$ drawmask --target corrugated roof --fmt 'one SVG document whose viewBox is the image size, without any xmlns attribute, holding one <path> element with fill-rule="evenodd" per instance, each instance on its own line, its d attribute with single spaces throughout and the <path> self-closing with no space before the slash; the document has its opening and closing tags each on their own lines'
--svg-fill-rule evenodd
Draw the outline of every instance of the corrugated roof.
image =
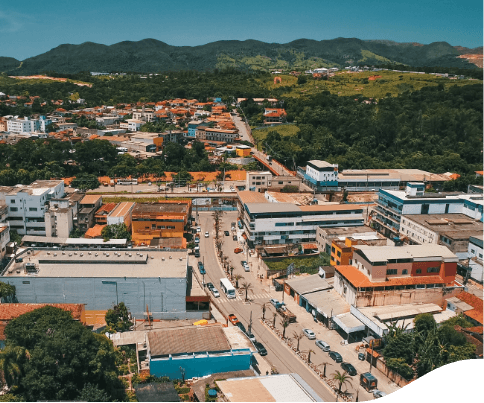
<svg viewBox="0 0 484 403">
<path fill-rule="evenodd" d="M 290 286 L 296 292 L 301 295 L 302 295 L 332 288 L 325 279 L 321 278 L 317 273 L 313 275 L 307 276 L 286 281 L 286 284 Z"/>
<path fill-rule="evenodd" d="M 221 326 L 211 326 L 209 327 L 201 326 L 188 327 L 171 329 L 166 329 L 151 332 L 148 334 L 151 354 L 153 356 L 159 356 L 173 354 L 178 354 L 204 352 L 226 351 L 231 349 L 224 332 Z"/>
<path fill-rule="evenodd" d="M 473 307 L 473 309 L 464 312 L 467 316 L 475 320 L 481 324 L 483 324 L 483 300 L 474 295 L 464 291 L 456 296 L 459 300 L 463 301 Z"/>
</svg>

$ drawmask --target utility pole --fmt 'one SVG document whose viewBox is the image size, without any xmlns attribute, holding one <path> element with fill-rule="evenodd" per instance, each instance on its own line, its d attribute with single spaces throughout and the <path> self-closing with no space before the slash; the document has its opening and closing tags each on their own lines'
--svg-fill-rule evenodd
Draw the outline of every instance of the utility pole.
<svg viewBox="0 0 484 403">
<path fill-rule="evenodd" d="M 250 313 L 250 319 L 248 327 L 248 333 L 251 334 L 252 322 L 252 310 Z"/>
<path fill-rule="evenodd" d="M 285 286 L 285 278 L 283 281 L 282 299 L 282 302 L 284 302 Z"/>
</svg>

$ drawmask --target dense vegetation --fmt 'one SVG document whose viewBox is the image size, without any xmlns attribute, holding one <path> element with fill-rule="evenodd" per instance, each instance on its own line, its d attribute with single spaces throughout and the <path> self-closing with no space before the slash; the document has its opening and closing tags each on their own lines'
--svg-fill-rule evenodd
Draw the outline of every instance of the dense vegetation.
<svg viewBox="0 0 484 403">
<path fill-rule="evenodd" d="M 467 341 L 465 335 L 454 329 L 455 324 L 465 328 L 473 325 L 460 315 L 445 321 L 438 327 L 432 314 L 420 314 L 414 318 L 414 332 L 406 332 L 407 326 L 399 327 L 393 324 L 389 328 L 389 333 L 384 336 L 385 346 L 383 353 L 387 366 L 409 380 L 413 378 L 415 373 L 419 378 L 436 368 L 452 362 L 474 358 L 475 352 L 475 346 Z"/>
<path fill-rule="evenodd" d="M 0 352 L 0 364 L 11 392 L 22 401 L 54 400 L 59 401 L 77 400 L 86 401 L 117 401 L 126 399 L 123 383 L 118 379 L 118 371 L 116 365 L 116 353 L 111 342 L 105 336 L 96 334 L 86 328 L 79 322 L 73 320 L 71 313 L 57 308 L 47 306 L 23 315 L 11 321 L 4 330 L 7 340 L 6 347 Z"/>
<path fill-rule="evenodd" d="M 260 137 L 259 145 L 280 161 L 287 161 L 291 165 L 304 165 L 307 160 L 319 159 L 339 164 L 340 169 L 385 168 L 417 168 L 437 173 L 452 172 L 474 176 L 474 170 L 482 170 L 482 106 L 482 85 L 469 85 L 462 87 L 452 87 L 447 91 L 441 86 L 424 88 L 415 92 L 407 92 L 397 97 L 385 97 L 377 103 L 365 103 L 365 97 L 338 97 L 327 92 L 305 99 L 286 99 L 287 121 L 297 123 L 298 130 L 295 135 L 281 135 L 278 127 Z M 242 104 L 245 113 L 252 125 L 259 125 L 263 108 L 249 101 Z"/>
<path fill-rule="evenodd" d="M 476 68 L 465 60 L 456 58 L 462 52 L 445 42 L 437 42 L 426 45 L 417 46 L 411 43 L 399 43 L 388 41 L 361 40 L 356 38 L 337 38 L 323 41 L 300 39 L 286 44 L 268 43 L 254 40 L 238 41 L 220 41 L 193 47 L 177 47 L 152 39 L 145 39 L 137 42 L 125 41 L 108 46 L 89 42 L 78 45 L 63 44 L 41 55 L 26 59 L 20 64 L 14 59 L 4 60 L 2 69 L 16 75 L 36 74 L 48 70 L 52 70 L 62 73 L 75 73 L 81 71 L 112 72 L 116 71 L 157 72 L 162 71 L 193 70 L 204 71 L 216 68 L 234 67 L 243 70 L 259 69 L 265 71 L 276 68 L 293 69 L 306 69 L 312 67 L 325 67 L 363 64 L 400 63 L 413 66 L 438 66 Z"/>
</svg>

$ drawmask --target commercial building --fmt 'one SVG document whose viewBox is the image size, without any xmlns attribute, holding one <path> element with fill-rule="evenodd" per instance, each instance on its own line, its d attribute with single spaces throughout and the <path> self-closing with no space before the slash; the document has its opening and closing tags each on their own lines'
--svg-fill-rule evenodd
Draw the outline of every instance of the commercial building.
<svg viewBox="0 0 484 403">
<path fill-rule="evenodd" d="M 18 185 L 11 188 L 4 187 L 0 189 L 7 192 L 0 196 L 5 199 L 5 203 L 8 207 L 8 219 L 11 229 L 16 231 L 21 235 L 46 235 L 45 213 L 48 208 L 47 204 L 50 200 L 60 198 L 64 196 L 64 182 L 61 180 L 39 180 L 29 185 Z"/>
<path fill-rule="evenodd" d="M 240 328 L 233 329 L 246 339 L 246 346 L 241 348 L 234 348 L 231 334 L 232 328 L 225 328 L 218 324 L 211 325 L 183 327 L 149 331 L 148 336 L 148 353 L 150 374 L 160 377 L 167 376 L 171 379 L 181 379 L 180 367 L 184 370 L 185 379 L 197 377 L 198 378 L 216 373 L 242 370 L 246 370 L 250 368 L 253 349 L 249 340 L 241 334 Z"/>
<path fill-rule="evenodd" d="M 366 225 L 355 227 L 334 227 L 336 228 L 318 227 L 316 234 L 316 241 L 319 250 L 331 255 L 331 246 L 334 240 L 343 241 L 348 238 L 367 240 L 384 240 L 388 243 L 393 244 L 393 242 L 389 240 L 371 228 Z"/>
<path fill-rule="evenodd" d="M 130 231 L 131 229 L 132 212 L 136 203 L 133 202 L 121 202 L 111 211 L 107 217 L 107 225 L 122 224 L 123 222 Z"/>
<path fill-rule="evenodd" d="M 401 238 L 405 237 L 412 244 L 425 244 L 432 243 L 446 246 L 461 259 L 467 258 L 470 237 L 482 235 L 483 231 L 483 223 L 470 218 L 463 214 L 413 214 L 411 215 L 402 215 L 400 230 Z"/>
<path fill-rule="evenodd" d="M 373 218 L 374 225 L 377 230 L 388 237 L 400 235 L 402 215 L 413 215 L 420 214 L 424 215 L 435 214 L 455 214 L 460 213 L 476 220 L 483 221 L 483 196 L 479 195 L 455 193 L 424 193 L 424 183 L 408 183 L 406 187 L 405 191 L 398 191 L 381 189 L 378 194 L 377 206 Z"/>
<path fill-rule="evenodd" d="M 309 385 L 295 372 L 290 374 L 282 374 L 245 378 L 233 378 L 216 381 L 216 383 L 224 397 L 224 401 L 233 402 L 321 402 L 323 401 Z"/>
<path fill-rule="evenodd" d="M 177 238 L 183 241 L 183 235 L 186 229 L 188 223 L 188 219 L 191 215 L 191 200 L 181 201 L 170 201 L 166 200 L 151 204 L 145 203 L 136 204 L 132 211 L 132 240 L 135 245 L 150 245 L 153 239 L 162 238 Z"/>
<path fill-rule="evenodd" d="M 229 143 L 231 143 L 238 139 L 238 129 L 233 130 L 221 129 L 217 128 L 213 128 L 206 126 L 198 126 L 195 130 L 196 138 L 201 141 L 223 141 Z"/>
<path fill-rule="evenodd" d="M 382 237 L 377 237 L 372 234 L 369 236 L 364 236 L 348 237 L 343 240 L 338 239 L 334 239 L 331 244 L 330 261 L 330 265 L 349 265 L 353 256 L 353 252 L 355 245 L 382 246 L 387 245 L 387 239 Z"/>
<path fill-rule="evenodd" d="M 98 195 L 87 195 L 80 201 L 80 209 L 78 213 L 78 220 L 77 225 L 80 231 L 85 232 L 94 225 L 95 218 L 95 214 L 102 204 L 102 196 Z"/>
<path fill-rule="evenodd" d="M 441 304 L 443 296 L 450 296 L 453 292 L 462 290 L 463 286 L 455 281 L 458 258 L 443 245 L 423 245 L 391 246 L 373 246 L 359 245 L 354 247 L 353 257 L 348 266 L 335 266 L 334 288 L 345 299 L 348 304 L 358 307 L 416 303 L 432 303 Z"/>
<path fill-rule="evenodd" d="M 263 194 L 249 191 L 238 192 L 239 202 L 239 215 L 242 219 L 244 233 L 251 245 L 292 244 L 290 243 L 312 242 L 316 241 L 316 232 L 318 227 L 353 226 L 364 226 L 363 212 L 362 207 L 355 205 L 339 205 L 329 204 L 305 206 L 298 206 L 292 203 L 269 202 Z"/>
<path fill-rule="evenodd" d="M 1 274 L 1 281 L 15 286 L 17 299 L 22 303 L 56 303 L 85 304 L 85 311 L 105 311 L 122 301 L 134 317 L 143 318 L 147 308 L 154 319 L 202 319 L 209 314 L 209 296 L 196 297 L 197 304 L 191 301 L 192 277 L 188 267 L 188 254 L 186 250 L 176 251 L 167 251 L 139 249 L 131 249 L 101 250 L 92 248 L 80 250 L 71 249 L 43 249 L 27 248 L 8 264 Z M 80 240 L 84 242 L 101 240 Z"/>
<path fill-rule="evenodd" d="M 325 161 L 316 160 L 312 160 L 308 161 L 304 175 L 304 181 L 311 187 L 317 190 L 321 190 L 324 188 L 333 187 L 338 187 L 338 164 L 331 164 Z"/>
<path fill-rule="evenodd" d="M 273 176 L 270 171 L 262 172 L 255 171 L 247 172 L 246 183 L 246 189 L 257 192 L 264 192 L 268 190 L 280 190 L 287 186 L 295 186 L 298 190 L 300 187 L 301 179 L 290 175 L 284 176 Z"/>
</svg>

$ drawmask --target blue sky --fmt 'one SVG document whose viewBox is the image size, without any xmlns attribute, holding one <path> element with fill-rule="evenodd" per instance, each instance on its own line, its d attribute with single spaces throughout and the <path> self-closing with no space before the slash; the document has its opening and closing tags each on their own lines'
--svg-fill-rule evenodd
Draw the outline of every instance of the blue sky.
<svg viewBox="0 0 484 403">
<path fill-rule="evenodd" d="M 176 46 L 195 46 L 219 40 L 234 39 L 240 40 L 255 39 L 267 42 L 285 43 L 302 38 L 321 40 L 342 37 L 354 37 L 362 39 L 385 39 L 400 42 L 419 42 L 425 44 L 438 41 L 472 48 L 482 46 L 483 26 L 483 0 L 407 0 L 403 1 L 363 0 L 330 1 L 326 0 L 298 1 L 281 0 L 272 2 L 248 0 L 235 2 L 214 0 L 180 1 L 153 0 L 149 2 L 98 0 L 64 1 L 50 0 L 0 0 L 0 56 L 10 56 L 20 60 L 43 53 L 63 43 L 79 44 L 89 41 L 108 45 L 125 40 L 135 41 L 147 38 L 154 38 Z"/>
</svg>

